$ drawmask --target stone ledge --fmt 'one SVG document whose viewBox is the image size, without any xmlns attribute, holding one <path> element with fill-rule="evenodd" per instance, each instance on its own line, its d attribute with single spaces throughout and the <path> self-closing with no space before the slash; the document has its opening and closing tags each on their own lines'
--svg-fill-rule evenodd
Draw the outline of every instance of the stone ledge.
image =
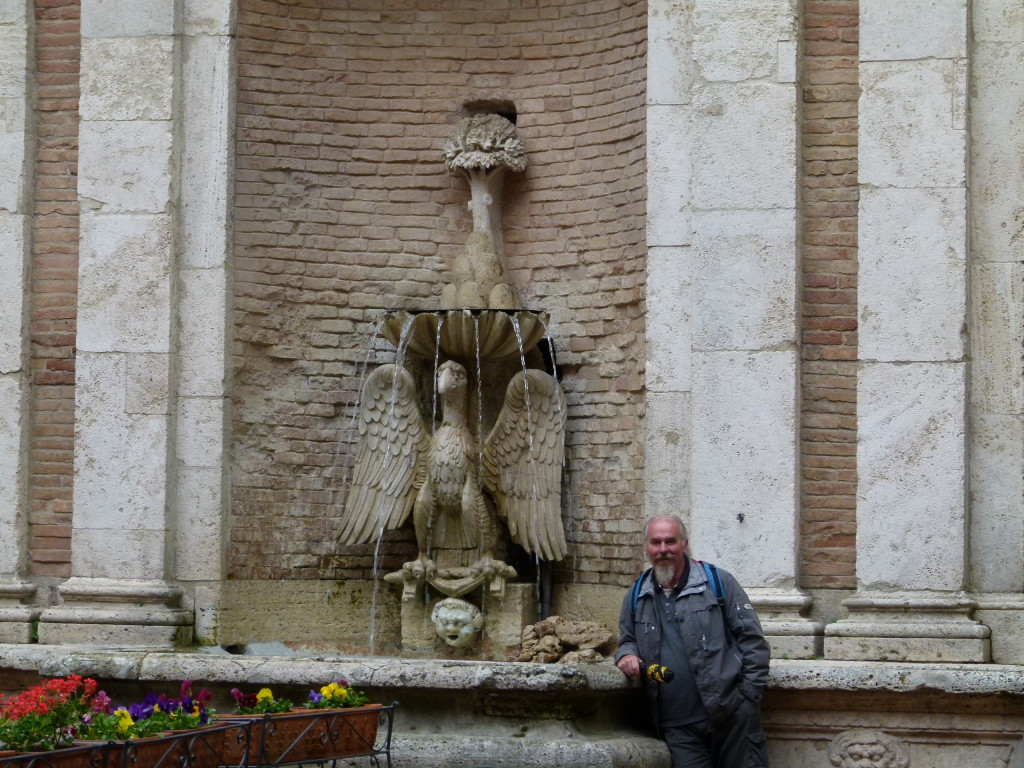
<svg viewBox="0 0 1024 768">
<path fill-rule="evenodd" d="M 25 644 L 0 644 L 0 667 L 54 676 L 75 673 L 113 679 L 179 681 L 186 678 L 216 682 L 263 684 L 310 684 L 342 676 L 359 686 L 434 690 L 545 691 L 579 692 L 628 690 L 639 683 L 625 679 L 610 661 L 592 665 L 568 666 L 519 662 L 431 660 L 380 657 L 284 656 L 255 656 L 196 651 L 191 652 Z M 874 662 L 773 659 L 768 688 L 790 691 L 884 691 L 900 693 L 932 690 L 954 695 L 1000 694 L 1024 698 L 1024 667 L 1013 665 Z"/>
<path fill-rule="evenodd" d="M 902 693 L 932 690 L 954 695 L 979 695 L 1000 694 L 1024 698 L 1024 667 L 1014 665 L 839 661 L 824 660 L 804 661 L 772 660 L 769 689 L 797 691 L 837 690 L 846 691 L 884 691 Z"/>
<path fill-rule="evenodd" d="M 275 684 L 308 684 L 343 677 L 359 687 L 456 690 L 475 689 L 556 692 L 615 691 L 632 687 L 611 663 L 578 666 L 497 661 L 420 660 L 383 657 L 277 656 L 232 655 L 199 651 L 189 652 L 130 649 L 103 649 L 87 646 L 19 645 L 0 645 L 0 665 L 5 668 L 32 671 L 48 676 L 61 676 L 72 673 L 125 680 L 155 680 L 174 681 L 193 679 L 216 682 Z"/>
</svg>

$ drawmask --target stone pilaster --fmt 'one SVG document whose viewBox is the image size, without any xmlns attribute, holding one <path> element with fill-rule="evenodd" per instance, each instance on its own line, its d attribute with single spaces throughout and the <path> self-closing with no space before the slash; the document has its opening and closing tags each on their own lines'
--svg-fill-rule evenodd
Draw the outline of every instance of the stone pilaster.
<svg viewBox="0 0 1024 768">
<path fill-rule="evenodd" d="M 966 369 L 963 327 L 967 319 L 966 106 L 966 2 L 961 0 L 924 4 L 861 0 L 860 217 L 858 455 L 857 595 L 845 602 L 849 617 L 826 628 L 825 657 L 837 659 L 930 661 L 985 661 L 988 655 L 988 630 L 971 618 L 976 604 L 966 593 Z"/>
<path fill-rule="evenodd" d="M 692 391 L 691 362 L 692 301 L 691 294 L 693 237 L 689 204 L 691 167 L 689 122 L 693 58 L 679 55 L 679 50 L 688 50 L 692 43 L 692 13 L 666 0 L 648 2 L 647 139 L 647 318 L 645 473 L 645 508 L 647 515 L 685 513 L 690 508 L 691 403 Z"/>
<path fill-rule="evenodd" d="M 30 425 L 28 401 L 28 341 L 27 304 L 30 251 L 28 211 L 33 148 L 31 133 L 32 120 L 29 77 L 32 59 L 33 4 L 26 2 L 0 3 L 0 642 L 30 642 L 33 622 L 40 611 L 29 605 L 36 588 L 24 579 L 28 539 L 27 482 L 27 449 Z"/>
<path fill-rule="evenodd" d="M 1024 16 L 1014 0 L 973 0 L 972 7 L 969 156 L 971 170 L 970 213 L 971 266 L 970 271 L 970 426 L 970 584 L 980 606 L 975 617 L 991 628 L 992 660 L 998 663 L 1024 664 L 1024 360 L 1020 352 L 1024 311 L 1024 240 L 1021 236 L 1020 200 L 1024 199 L 1024 177 L 1008 169 L 1017 168 L 1024 153 L 1024 127 L 1018 118 L 1024 108 Z"/>
<path fill-rule="evenodd" d="M 72 556 L 72 578 L 59 588 L 63 604 L 42 613 L 40 642 L 164 645 L 189 638 L 193 614 L 180 606 L 181 589 L 170 584 L 169 534 L 172 524 L 174 441 L 173 416 L 178 406 L 175 388 L 177 376 L 175 310 L 178 274 L 176 255 L 180 239 L 176 202 L 181 144 L 176 125 L 180 97 L 177 74 L 181 65 L 181 9 L 177 0 L 83 0 L 81 7 L 82 34 L 79 167 L 80 239 Z"/>
<path fill-rule="evenodd" d="M 793 657 L 814 656 L 821 629 L 801 615 L 811 601 L 797 589 L 797 273 L 797 157 L 796 6 L 790 1 L 723 3 L 697 1 L 691 8 L 660 0 L 649 4 L 648 168 L 648 327 L 647 514 L 688 512 L 694 555 L 719 563 L 737 576 L 761 612 L 775 652 Z"/>
<path fill-rule="evenodd" d="M 230 214 L 233 159 L 234 30 L 236 21 L 236 0 L 188 0 L 184 5 L 182 143 L 180 200 L 182 213 L 178 275 L 181 292 L 177 304 L 179 377 L 177 394 L 174 490 L 174 579 L 190 588 L 188 597 L 195 609 L 195 638 L 202 643 L 215 643 L 221 586 L 225 573 L 223 553 L 228 500 L 228 379 L 227 368 L 229 265 L 231 237 Z"/>
</svg>

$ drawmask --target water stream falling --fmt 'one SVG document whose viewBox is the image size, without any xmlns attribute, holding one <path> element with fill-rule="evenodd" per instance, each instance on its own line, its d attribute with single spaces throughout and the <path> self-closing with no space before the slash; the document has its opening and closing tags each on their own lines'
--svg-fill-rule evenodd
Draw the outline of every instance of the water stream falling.
<svg viewBox="0 0 1024 768">
<path fill-rule="evenodd" d="M 535 500 L 539 498 L 539 491 L 537 483 L 537 471 L 535 459 L 535 431 L 533 419 L 525 355 L 520 326 L 517 317 L 513 316 L 512 323 L 518 345 L 520 362 L 522 367 L 524 386 L 524 398 L 527 415 L 527 423 L 531 481 L 531 492 Z M 534 527 L 531 531 L 531 544 L 534 554 L 535 571 L 537 575 L 535 582 L 535 598 L 537 606 L 537 616 L 542 619 L 545 613 L 541 571 L 541 563 L 539 555 L 540 547 L 538 539 L 539 531 Z"/>
<path fill-rule="evenodd" d="M 527 417 L 527 428 L 531 478 L 531 489 L 534 499 L 539 498 L 535 458 L 535 435 L 529 385 L 525 355 L 520 326 L 517 317 L 513 315 L 512 320 L 512 325 L 518 345 L 519 357 L 523 373 L 524 393 L 524 400 Z M 537 538 L 538 532 L 534 526 L 531 531 L 531 546 L 535 553 L 540 551 L 540 546 Z"/>
<path fill-rule="evenodd" d="M 341 453 L 341 448 L 345 435 L 354 435 L 359 415 L 360 401 L 367 373 L 377 338 L 380 334 L 386 318 L 383 316 L 376 319 L 370 329 L 364 337 L 363 345 L 367 352 L 362 361 L 356 368 L 357 380 L 356 398 L 347 427 L 338 438 L 331 466 L 336 467 Z M 351 467 L 344 475 L 343 480 L 333 496 L 335 508 L 341 508 L 347 496 L 352 477 Z M 331 563 L 337 555 L 338 545 L 337 540 L 331 535 L 332 544 L 329 556 L 322 559 L 319 568 L 321 580 L 325 578 Z M 331 593 L 328 588 L 324 599 L 329 601 Z"/>
<path fill-rule="evenodd" d="M 371 602 L 371 612 L 369 650 L 371 656 L 375 656 L 376 646 L 376 635 L 377 609 L 380 585 L 380 552 L 386 524 L 383 503 L 378 510 L 378 521 L 379 525 L 374 552 L 372 577 L 373 581 L 373 592 Z M 398 395 L 398 384 L 400 374 L 404 367 L 405 355 L 411 336 L 410 332 L 415 317 L 411 315 L 404 321 L 396 352 L 394 374 L 392 378 L 392 387 L 390 405 L 389 422 L 393 424 Z M 382 472 L 386 473 L 390 463 L 392 452 L 392 440 L 387 440 Z"/>
<path fill-rule="evenodd" d="M 477 482 L 482 495 L 484 493 L 483 474 L 484 459 L 483 446 L 483 408 L 480 343 L 480 318 L 479 313 L 473 313 L 474 339 L 476 371 L 476 400 L 477 404 L 476 435 L 478 462 Z M 482 538 L 478 543 L 478 551 L 481 556 L 483 552 L 483 543 Z"/>
<path fill-rule="evenodd" d="M 442 331 L 447 315 L 446 313 L 439 313 L 435 339 L 434 362 L 432 380 L 432 396 L 431 400 L 432 404 L 431 428 L 432 432 L 436 430 L 438 402 L 438 395 L 437 380 L 440 358 Z"/>
<path fill-rule="evenodd" d="M 432 390 L 431 402 L 432 410 L 430 426 L 431 434 L 435 435 L 438 427 L 437 417 L 438 405 L 438 390 L 437 383 L 442 342 L 442 332 L 447 316 L 447 312 L 440 312 L 436 314 L 438 319 L 435 337 L 433 370 L 431 379 L 432 383 Z M 428 539 L 426 549 L 427 558 L 434 559 L 432 536 L 432 525 L 428 524 Z M 428 606 L 431 599 L 430 585 L 425 583 L 424 592 L 424 604 Z"/>
</svg>

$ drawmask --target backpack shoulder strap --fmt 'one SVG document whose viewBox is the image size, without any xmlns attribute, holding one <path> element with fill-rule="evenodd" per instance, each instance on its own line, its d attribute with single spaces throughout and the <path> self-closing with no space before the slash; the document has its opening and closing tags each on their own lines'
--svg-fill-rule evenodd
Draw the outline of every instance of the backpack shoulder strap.
<svg viewBox="0 0 1024 768">
<path fill-rule="evenodd" d="M 635 616 L 639 596 L 644 582 L 650 574 L 652 569 L 648 568 L 634 581 L 630 591 L 630 597 L 631 613 Z"/>
<path fill-rule="evenodd" d="M 731 646 L 734 641 L 731 633 L 726 615 L 726 604 L 723 584 L 717 567 L 713 564 L 705 562 L 700 562 L 714 591 L 717 602 L 720 607 L 727 644 Z"/>
<path fill-rule="evenodd" d="M 724 608 L 725 603 L 724 588 L 717 567 L 713 564 L 701 561 L 701 564 L 714 591 L 718 604 Z"/>
</svg>

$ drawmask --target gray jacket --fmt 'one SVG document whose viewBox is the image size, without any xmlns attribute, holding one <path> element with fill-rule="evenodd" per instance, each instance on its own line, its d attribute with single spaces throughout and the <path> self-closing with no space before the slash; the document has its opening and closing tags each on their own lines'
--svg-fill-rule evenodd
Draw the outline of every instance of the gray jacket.
<svg viewBox="0 0 1024 768">
<path fill-rule="evenodd" d="M 756 702 L 760 700 L 768 675 L 770 651 L 757 616 L 746 594 L 731 574 L 719 568 L 727 613 L 724 621 L 714 592 L 700 563 L 691 559 L 687 583 L 676 598 L 675 607 L 689 664 L 705 709 L 711 719 L 718 720 L 731 714 L 745 697 Z M 654 603 L 655 586 L 653 577 L 647 576 L 640 591 L 634 616 L 628 592 L 624 599 L 619 622 L 619 646 L 615 660 L 631 654 L 638 656 L 644 665 L 659 663 L 661 629 Z M 657 684 L 644 682 L 656 724 L 658 700 Z"/>
</svg>

